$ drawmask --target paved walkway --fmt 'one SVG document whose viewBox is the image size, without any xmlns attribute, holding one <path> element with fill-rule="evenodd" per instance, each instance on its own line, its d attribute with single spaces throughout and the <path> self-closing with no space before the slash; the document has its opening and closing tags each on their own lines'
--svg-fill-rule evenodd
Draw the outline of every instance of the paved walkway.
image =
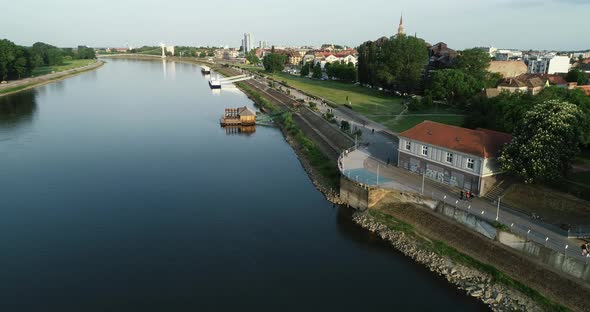
<svg viewBox="0 0 590 312">
<path fill-rule="evenodd" d="M 351 179 L 363 184 L 390 189 L 401 190 L 409 192 L 421 193 L 434 199 L 441 201 L 489 221 L 497 221 L 505 225 L 514 233 L 563 253 L 565 250 L 569 256 L 583 261 L 590 259 L 582 256 L 580 247 L 583 241 L 575 239 L 570 239 L 549 229 L 546 224 L 531 220 L 529 217 L 508 209 L 497 206 L 482 198 L 474 198 L 470 201 L 460 200 L 457 191 L 422 176 L 385 163 L 371 156 L 367 149 L 361 148 L 344 155 L 341 160 L 340 167 L 343 174 Z M 421 188 L 424 181 L 424 189 Z"/>
</svg>

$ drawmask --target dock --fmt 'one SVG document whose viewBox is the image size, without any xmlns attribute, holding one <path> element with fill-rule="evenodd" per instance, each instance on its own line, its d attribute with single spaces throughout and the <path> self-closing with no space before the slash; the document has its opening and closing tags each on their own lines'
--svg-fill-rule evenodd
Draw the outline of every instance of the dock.
<svg viewBox="0 0 590 312">
<path fill-rule="evenodd" d="M 235 108 L 227 108 L 224 110 L 224 114 L 220 119 L 220 124 L 222 127 L 231 126 L 256 126 L 256 113 L 247 107 L 243 107 Z"/>
</svg>

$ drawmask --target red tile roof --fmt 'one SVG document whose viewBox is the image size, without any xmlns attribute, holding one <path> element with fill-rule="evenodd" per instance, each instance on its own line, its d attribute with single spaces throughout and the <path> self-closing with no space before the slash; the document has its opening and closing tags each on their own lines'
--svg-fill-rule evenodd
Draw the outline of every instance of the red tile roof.
<svg viewBox="0 0 590 312">
<path fill-rule="evenodd" d="M 455 151 L 486 158 L 498 157 L 501 148 L 505 143 L 509 143 L 512 139 L 511 135 L 506 133 L 480 128 L 475 130 L 459 127 L 447 125 L 430 121 L 424 121 L 411 129 L 401 132 L 399 136 Z"/>
<path fill-rule="evenodd" d="M 590 96 L 590 85 L 585 85 L 583 86 L 577 86 L 576 88 L 580 89 L 585 92 L 586 95 L 589 96 Z"/>
</svg>

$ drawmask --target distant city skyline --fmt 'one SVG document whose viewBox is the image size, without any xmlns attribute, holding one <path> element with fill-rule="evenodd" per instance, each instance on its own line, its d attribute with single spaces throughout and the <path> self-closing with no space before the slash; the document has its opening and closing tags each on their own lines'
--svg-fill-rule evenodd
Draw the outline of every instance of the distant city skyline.
<svg viewBox="0 0 590 312">
<path fill-rule="evenodd" d="M 582 0 L 457 0 L 450 3 L 431 0 L 424 0 L 417 3 L 407 0 L 394 1 L 374 0 L 343 4 L 332 0 L 318 2 L 307 0 L 283 3 L 269 0 L 254 0 L 250 1 L 226 0 L 221 8 L 217 3 L 180 0 L 171 5 L 151 0 L 104 0 L 89 7 L 72 0 L 61 0 L 50 2 L 38 0 L 21 0 L 4 3 L 0 22 L 1 36 L 24 46 L 40 41 L 64 47 L 82 45 L 97 47 L 115 47 L 151 45 L 225 46 L 240 47 L 245 32 L 251 34 L 252 42 L 266 41 L 269 45 L 285 46 L 318 45 L 329 43 L 357 46 L 366 41 L 396 34 L 402 11 L 405 31 L 409 35 L 415 34 L 432 44 L 443 41 L 456 50 L 478 46 L 492 46 L 500 48 L 552 50 L 585 50 L 590 48 L 583 25 L 590 8 L 590 1 Z"/>
</svg>

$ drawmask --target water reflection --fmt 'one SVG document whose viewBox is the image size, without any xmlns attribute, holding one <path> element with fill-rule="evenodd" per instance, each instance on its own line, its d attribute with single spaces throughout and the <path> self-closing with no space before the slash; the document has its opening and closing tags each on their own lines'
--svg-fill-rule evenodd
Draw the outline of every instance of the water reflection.
<svg viewBox="0 0 590 312">
<path fill-rule="evenodd" d="M 30 90 L 24 91 L 14 94 L 2 97 L 0 97 L 0 135 L 4 134 L 4 130 L 11 130 L 28 125 L 30 125 L 37 110 L 36 96 L 36 92 L 35 88 Z M 2 136 L 0 136 L 0 140 L 3 140 Z"/>
<path fill-rule="evenodd" d="M 226 130 L 226 135 L 251 135 L 256 132 L 256 127 L 254 126 L 227 126 L 223 128 Z"/>
</svg>

